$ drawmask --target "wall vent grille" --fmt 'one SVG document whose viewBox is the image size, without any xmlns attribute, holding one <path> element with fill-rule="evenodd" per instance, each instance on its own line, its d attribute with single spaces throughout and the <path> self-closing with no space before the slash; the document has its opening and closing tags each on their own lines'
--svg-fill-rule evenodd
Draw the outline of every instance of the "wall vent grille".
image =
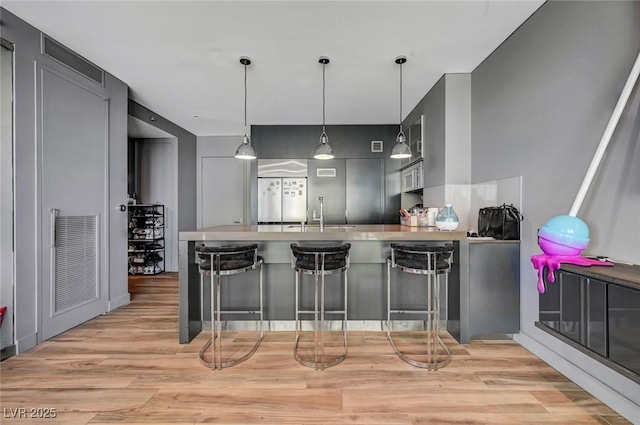
<svg viewBox="0 0 640 425">
<path fill-rule="evenodd" d="M 87 78 L 101 85 L 104 85 L 104 71 L 69 49 L 57 42 L 43 35 L 42 40 L 42 53 L 45 55 L 50 57 L 81 74 Z"/>
<path fill-rule="evenodd" d="M 57 216 L 55 223 L 55 260 L 54 309 L 56 313 L 79 305 L 98 297 L 97 246 L 97 216 Z"/>
<path fill-rule="evenodd" d="M 336 169 L 334 168 L 318 168 L 316 173 L 317 177 L 336 177 Z"/>
<path fill-rule="evenodd" d="M 383 141 L 371 141 L 371 152 L 383 152 Z"/>
</svg>

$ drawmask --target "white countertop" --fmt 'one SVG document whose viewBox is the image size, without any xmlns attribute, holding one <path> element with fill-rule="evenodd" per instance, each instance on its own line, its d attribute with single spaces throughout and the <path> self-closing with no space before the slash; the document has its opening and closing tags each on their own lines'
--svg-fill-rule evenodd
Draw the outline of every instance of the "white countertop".
<svg viewBox="0 0 640 425">
<path fill-rule="evenodd" d="M 410 227 L 397 224 L 377 225 L 326 225 L 324 231 L 320 232 L 318 226 L 307 226 L 305 232 L 301 231 L 300 225 L 232 225 L 218 226 L 189 231 L 180 232 L 179 239 L 184 241 L 293 241 L 307 240 L 312 241 L 332 240 L 351 241 L 366 240 L 377 241 L 394 241 L 398 240 L 415 241 L 439 241 L 466 240 L 466 231 L 441 231 L 434 227 Z"/>
</svg>

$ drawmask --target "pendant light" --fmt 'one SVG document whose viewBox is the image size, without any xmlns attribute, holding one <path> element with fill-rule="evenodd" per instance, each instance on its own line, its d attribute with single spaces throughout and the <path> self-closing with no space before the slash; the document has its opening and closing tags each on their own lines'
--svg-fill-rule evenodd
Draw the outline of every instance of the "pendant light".
<svg viewBox="0 0 640 425">
<path fill-rule="evenodd" d="M 402 66 L 407 60 L 406 56 L 399 56 L 395 59 L 395 63 L 400 64 L 400 121 L 400 126 L 398 135 L 396 137 L 396 141 L 392 150 L 390 157 L 396 159 L 410 158 L 412 155 L 411 150 L 406 141 L 406 137 L 402 129 Z"/>
<path fill-rule="evenodd" d="M 319 143 L 315 150 L 314 157 L 316 159 L 325 160 L 334 158 L 333 150 L 329 144 L 328 137 L 325 131 L 325 67 L 330 61 L 328 57 L 322 56 L 319 59 L 319 63 L 322 64 L 323 90 L 322 88 L 323 112 L 322 133 L 320 137 Z"/>
<path fill-rule="evenodd" d="M 256 158 L 256 154 L 255 151 L 251 145 L 251 140 L 247 133 L 247 66 L 251 64 L 251 58 L 242 56 L 244 57 L 240 57 L 240 62 L 244 67 L 244 134 L 242 140 L 242 142 L 235 153 L 235 157 L 239 159 L 251 160 Z"/>
</svg>

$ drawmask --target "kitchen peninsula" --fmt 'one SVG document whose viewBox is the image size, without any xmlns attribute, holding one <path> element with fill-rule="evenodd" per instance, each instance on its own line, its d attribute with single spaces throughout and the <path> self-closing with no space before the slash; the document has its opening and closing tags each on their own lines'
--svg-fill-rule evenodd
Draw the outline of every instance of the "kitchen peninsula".
<svg viewBox="0 0 640 425">
<path fill-rule="evenodd" d="M 449 277 L 447 306 L 446 310 L 448 314 L 447 329 L 457 340 L 466 343 L 469 338 L 469 244 L 464 231 L 439 231 L 434 228 L 393 225 L 344 225 L 326 226 L 322 233 L 317 226 L 284 225 L 220 226 L 180 232 L 179 251 L 179 300 L 180 304 L 179 325 L 179 343 L 189 343 L 202 329 L 200 306 L 201 300 L 198 268 L 195 259 L 195 246 L 201 244 L 218 246 L 248 243 L 258 243 L 259 253 L 264 259 L 265 319 L 272 322 L 294 320 L 294 274 L 290 265 L 290 243 L 295 242 L 303 244 L 334 244 L 346 242 L 351 243 L 349 278 L 349 322 L 375 321 L 381 323 L 386 319 L 386 262 L 392 242 L 441 245 L 448 242 L 454 244 L 454 263 Z M 222 301 L 232 303 L 240 300 L 231 298 Z M 208 311 L 206 295 L 204 311 Z"/>
</svg>

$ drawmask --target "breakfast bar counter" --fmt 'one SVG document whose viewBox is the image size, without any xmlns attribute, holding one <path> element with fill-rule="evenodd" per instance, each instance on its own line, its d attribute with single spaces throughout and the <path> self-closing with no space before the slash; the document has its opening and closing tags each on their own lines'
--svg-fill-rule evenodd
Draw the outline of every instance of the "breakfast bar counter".
<svg viewBox="0 0 640 425">
<path fill-rule="evenodd" d="M 294 318 L 294 274 L 290 264 L 290 243 L 318 245 L 337 244 L 347 242 L 351 244 L 349 279 L 349 324 L 355 328 L 377 324 L 379 330 L 386 317 L 386 262 L 392 242 L 407 243 L 424 243 L 436 245 L 454 243 L 454 261 L 449 278 L 446 303 L 447 329 L 459 341 L 468 343 L 468 314 L 469 247 L 465 231 L 440 231 L 435 228 L 394 225 L 325 225 L 323 232 L 316 226 L 284 225 L 227 225 L 180 232 L 179 241 L 179 337 L 180 343 L 189 343 L 202 329 L 203 320 L 207 321 L 208 297 L 204 295 L 204 318 L 201 317 L 200 279 L 195 254 L 195 245 L 219 246 L 258 243 L 259 254 L 264 258 L 265 315 L 271 329 L 288 329 Z M 241 291 L 222 301 L 234 308 L 250 302 Z"/>
<path fill-rule="evenodd" d="M 303 228 L 299 224 L 293 225 L 284 224 L 282 225 L 254 225 L 250 226 L 236 225 L 230 225 L 211 227 L 193 231 L 180 232 L 180 241 L 254 241 L 289 241 L 293 240 L 302 241 L 399 241 L 449 241 L 466 239 L 466 231 L 440 231 L 433 227 L 411 227 L 394 224 L 338 225 L 325 225 L 324 231 L 320 231 L 319 226 L 310 225 Z"/>
</svg>

